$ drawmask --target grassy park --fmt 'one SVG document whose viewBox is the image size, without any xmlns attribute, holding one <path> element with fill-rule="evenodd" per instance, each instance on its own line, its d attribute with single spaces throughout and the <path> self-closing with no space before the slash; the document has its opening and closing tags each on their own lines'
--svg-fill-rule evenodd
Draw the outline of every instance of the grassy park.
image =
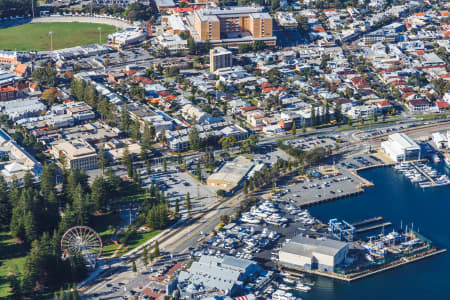
<svg viewBox="0 0 450 300">
<path fill-rule="evenodd" d="M 35 23 L 11 27 L 0 29 L 0 49 L 5 50 L 14 50 L 21 51 L 34 50 L 41 51 L 50 50 L 50 39 L 49 32 L 53 32 L 53 49 L 58 49 L 91 44 L 98 43 L 99 39 L 99 28 L 101 28 L 102 39 L 102 43 L 107 42 L 107 35 L 115 31 L 115 27 L 110 25 L 86 23 Z"/>
<path fill-rule="evenodd" d="M 8 295 L 9 284 L 7 281 L 8 272 L 10 268 L 15 265 L 18 271 L 22 273 L 23 265 L 25 261 L 26 251 L 22 244 L 19 244 L 13 241 L 10 235 L 6 232 L 0 232 L 0 299 L 2 299 Z"/>
</svg>

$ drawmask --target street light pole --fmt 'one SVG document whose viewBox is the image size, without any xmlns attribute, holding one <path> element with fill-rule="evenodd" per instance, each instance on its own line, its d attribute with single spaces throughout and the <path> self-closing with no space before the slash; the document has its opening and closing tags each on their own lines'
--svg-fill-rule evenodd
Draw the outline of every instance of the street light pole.
<svg viewBox="0 0 450 300">
<path fill-rule="evenodd" d="M 101 27 L 98 27 L 99 33 L 99 44 L 101 45 L 102 44 L 101 39 L 102 41 L 101 37 L 101 32 L 102 34 L 101 30 Z"/>
<path fill-rule="evenodd" d="M 49 33 L 51 41 L 51 46 L 50 51 L 53 51 L 53 41 L 52 40 L 53 32 L 50 31 Z"/>
</svg>

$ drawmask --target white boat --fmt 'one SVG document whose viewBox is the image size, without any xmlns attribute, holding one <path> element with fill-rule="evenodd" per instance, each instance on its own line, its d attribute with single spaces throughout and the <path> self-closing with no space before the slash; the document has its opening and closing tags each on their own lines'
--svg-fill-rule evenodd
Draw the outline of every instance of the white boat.
<svg viewBox="0 0 450 300">
<path fill-rule="evenodd" d="M 284 291 L 291 290 L 292 288 L 284 284 L 281 284 L 277 287 L 279 287 L 279 289 Z"/>
<path fill-rule="evenodd" d="M 438 164 L 439 162 L 440 164 L 441 160 L 438 154 L 433 154 L 432 158 L 434 163 Z"/>
<path fill-rule="evenodd" d="M 241 223 L 242 222 L 253 224 L 258 224 L 260 223 L 260 219 L 252 217 L 251 215 L 247 214 L 243 214 L 241 218 L 240 219 Z"/>
<path fill-rule="evenodd" d="M 445 164 L 449 169 L 450 167 L 450 152 L 445 152 L 444 155 L 444 160 Z"/>
<path fill-rule="evenodd" d="M 433 186 L 433 184 L 429 182 L 425 182 L 427 183 L 421 183 L 419 184 L 421 188 L 428 188 Z"/>
<path fill-rule="evenodd" d="M 368 252 L 367 254 L 366 252 L 365 257 L 368 261 L 373 262 L 374 260 L 374 259 Z"/>
<path fill-rule="evenodd" d="M 271 298 L 274 300 L 301 300 L 301 298 L 295 297 L 290 293 L 282 290 L 276 290 L 273 294 L 272 292 Z"/>
<path fill-rule="evenodd" d="M 311 289 L 312 288 L 306 285 L 301 282 L 298 282 L 295 288 L 300 291 L 303 292 L 309 292 Z"/>
<path fill-rule="evenodd" d="M 295 282 L 294 280 L 286 277 L 283 277 L 283 280 L 285 283 L 292 284 Z"/>
</svg>

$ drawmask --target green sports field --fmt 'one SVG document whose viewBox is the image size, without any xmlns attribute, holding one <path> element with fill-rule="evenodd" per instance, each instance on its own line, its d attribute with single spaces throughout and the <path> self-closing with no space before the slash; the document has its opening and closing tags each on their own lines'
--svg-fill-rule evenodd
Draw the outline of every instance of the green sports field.
<svg viewBox="0 0 450 300">
<path fill-rule="evenodd" d="M 98 28 L 101 27 L 102 39 L 103 44 L 107 39 L 107 35 L 115 31 L 115 27 L 110 25 L 87 23 L 36 23 L 0 29 L 0 50 L 14 50 L 21 51 L 34 50 L 41 51 L 50 50 L 50 39 L 49 32 L 53 32 L 53 49 L 67 48 L 82 45 L 94 44 L 99 42 L 99 32 Z"/>
</svg>

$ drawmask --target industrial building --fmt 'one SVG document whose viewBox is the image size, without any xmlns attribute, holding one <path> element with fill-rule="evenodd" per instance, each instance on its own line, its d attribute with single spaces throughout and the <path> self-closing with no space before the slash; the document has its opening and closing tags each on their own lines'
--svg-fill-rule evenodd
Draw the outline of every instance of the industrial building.
<svg viewBox="0 0 450 300">
<path fill-rule="evenodd" d="M 381 147 L 386 154 L 393 160 L 396 162 L 408 160 L 415 160 L 420 159 L 421 149 L 419 145 L 409 137 L 402 133 L 393 133 L 395 134 L 389 135 L 388 140 L 381 143 Z"/>
<path fill-rule="evenodd" d="M 222 258 L 214 256 L 202 255 L 198 261 L 194 261 L 188 270 L 180 272 L 178 278 L 179 286 L 182 286 L 182 296 L 191 299 L 196 299 L 197 296 L 206 294 L 211 291 L 215 291 L 223 295 L 235 295 L 244 285 L 244 283 L 259 273 L 261 269 L 257 264 L 250 260 L 245 259 L 241 259 L 226 255 Z"/>
<path fill-rule="evenodd" d="M 230 67 L 232 66 L 232 52 L 222 47 L 217 47 L 210 50 L 210 72 L 214 72 L 218 69 Z"/>
<path fill-rule="evenodd" d="M 211 186 L 220 188 L 228 192 L 232 192 L 235 188 L 239 186 L 243 179 L 248 173 L 254 165 L 250 160 L 242 156 L 238 156 L 238 157 L 222 166 L 217 172 L 209 176 L 207 180 L 207 184 Z"/>
<path fill-rule="evenodd" d="M 243 7 L 214 8 L 205 8 L 194 11 L 194 19 L 193 23 L 196 33 L 196 37 L 201 41 L 209 41 L 213 44 L 234 45 L 245 43 L 252 43 L 258 40 L 262 41 L 271 46 L 276 45 L 276 37 L 272 37 L 272 17 L 265 11 L 263 7 Z"/>
<path fill-rule="evenodd" d="M 345 242 L 329 239 L 315 239 L 302 236 L 296 236 L 282 247 L 279 252 L 279 263 L 284 266 L 289 267 L 300 268 L 308 270 L 319 270 L 325 272 L 334 272 L 336 267 L 344 261 L 348 252 L 349 244 Z"/>
</svg>

